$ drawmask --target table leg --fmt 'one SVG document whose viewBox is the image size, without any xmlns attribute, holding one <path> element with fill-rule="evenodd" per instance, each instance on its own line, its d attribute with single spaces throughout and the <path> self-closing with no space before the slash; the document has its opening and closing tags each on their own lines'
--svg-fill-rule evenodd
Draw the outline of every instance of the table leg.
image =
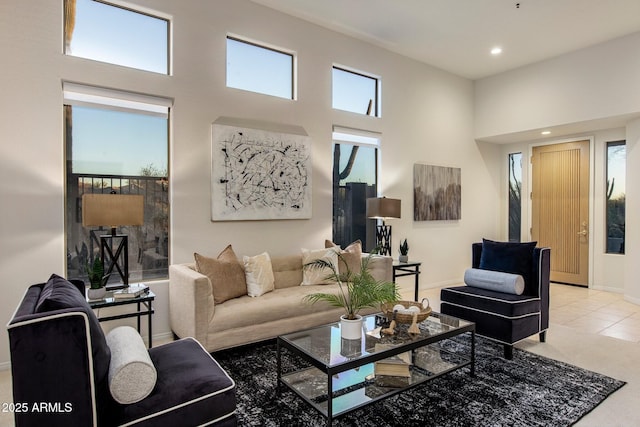
<svg viewBox="0 0 640 427">
<path fill-rule="evenodd" d="M 475 378 L 475 330 L 471 332 L 471 356 L 470 375 Z"/>
<path fill-rule="evenodd" d="M 276 391 L 278 395 L 280 395 L 281 387 L 280 381 L 281 379 L 281 350 L 280 339 L 277 339 L 277 370 L 276 387 Z"/>
<path fill-rule="evenodd" d="M 327 394 L 327 425 L 330 426 L 332 425 L 332 414 L 333 410 L 332 408 L 333 392 L 332 375 L 329 371 L 327 374 L 328 376 L 327 387 L 328 385 Z"/>
<path fill-rule="evenodd" d="M 152 301 L 148 301 L 148 311 L 147 315 L 148 319 L 148 336 L 149 348 L 152 348 L 152 315 L 153 311 L 152 306 Z M 140 317 L 138 317 L 138 322 L 140 322 Z"/>
</svg>

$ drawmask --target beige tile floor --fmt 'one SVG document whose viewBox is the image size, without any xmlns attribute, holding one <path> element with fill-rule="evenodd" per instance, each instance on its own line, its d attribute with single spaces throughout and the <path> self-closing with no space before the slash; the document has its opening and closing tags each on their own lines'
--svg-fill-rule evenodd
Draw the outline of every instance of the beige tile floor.
<svg viewBox="0 0 640 427">
<path fill-rule="evenodd" d="M 551 326 L 546 343 L 539 343 L 536 337 L 521 342 L 518 347 L 539 354 L 599 372 L 626 381 L 627 385 L 606 400 L 576 425 L 588 427 L 615 426 L 640 426 L 640 413 L 628 409 L 637 404 L 637 397 L 640 392 L 640 371 L 637 367 L 637 362 L 640 358 L 640 306 L 624 301 L 623 295 L 565 285 L 551 284 L 550 311 Z M 11 402 L 11 379 L 10 370 L 0 371 L 0 402 Z M 440 288 L 421 290 L 420 298 L 428 297 L 433 310 L 438 311 L 440 306 Z M 14 427 L 13 418 L 11 414 L 0 412 L 0 427 Z M 413 299 L 413 286 L 402 286 L 402 294 L 404 299 Z"/>
<path fill-rule="evenodd" d="M 629 302 L 625 301 L 623 295 L 605 291 L 593 290 L 581 287 L 551 283 L 550 291 L 550 322 L 556 324 L 578 329 L 583 332 L 608 336 L 624 340 L 640 343 L 640 306 Z M 440 288 L 420 290 L 420 298 L 427 297 L 433 310 L 438 311 L 440 306 Z M 412 294 L 413 290 L 403 288 L 402 292 L 403 298 L 413 299 Z"/>
</svg>

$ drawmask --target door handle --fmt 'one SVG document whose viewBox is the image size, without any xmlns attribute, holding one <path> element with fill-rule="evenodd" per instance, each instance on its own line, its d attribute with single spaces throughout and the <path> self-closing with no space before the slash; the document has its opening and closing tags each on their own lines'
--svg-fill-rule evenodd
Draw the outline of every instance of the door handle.
<svg viewBox="0 0 640 427">
<path fill-rule="evenodd" d="M 587 224 L 584 220 L 581 225 L 582 226 L 582 230 L 577 233 L 580 236 L 587 236 L 588 233 L 587 228 Z"/>
</svg>

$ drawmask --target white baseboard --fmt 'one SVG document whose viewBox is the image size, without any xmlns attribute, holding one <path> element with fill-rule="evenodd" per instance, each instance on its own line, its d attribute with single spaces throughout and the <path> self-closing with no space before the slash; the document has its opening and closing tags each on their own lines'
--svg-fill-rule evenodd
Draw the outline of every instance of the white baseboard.
<svg viewBox="0 0 640 427">
<path fill-rule="evenodd" d="M 0 371 L 10 370 L 11 366 L 10 362 L 4 362 L 0 363 Z"/>
<path fill-rule="evenodd" d="M 155 343 L 171 341 L 174 339 L 173 334 L 170 330 L 169 332 L 165 332 L 157 334 L 153 334 L 153 342 Z"/>
<path fill-rule="evenodd" d="M 603 286 L 598 286 L 594 285 L 594 286 L 589 287 L 589 289 L 598 290 L 621 294 L 624 293 L 624 290 L 617 287 Z"/>
<path fill-rule="evenodd" d="M 464 283 L 460 280 L 446 280 L 448 281 L 444 281 L 427 284 L 426 286 L 420 286 L 420 290 L 436 289 L 445 287 L 454 286 L 462 286 Z"/>
<path fill-rule="evenodd" d="M 632 296 L 625 295 L 624 298 L 624 300 L 635 304 L 640 305 L 640 298 L 630 297 Z"/>
</svg>

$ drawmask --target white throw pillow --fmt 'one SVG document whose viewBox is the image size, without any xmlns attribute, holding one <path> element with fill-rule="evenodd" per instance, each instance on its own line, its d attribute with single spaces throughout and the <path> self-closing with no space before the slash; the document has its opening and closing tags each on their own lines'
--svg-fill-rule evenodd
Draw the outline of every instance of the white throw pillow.
<svg viewBox="0 0 640 427">
<path fill-rule="evenodd" d="M 316 260 L 322 259 L 331 264 L 337 272 L 338 258 L 336 250 L 340 248 L 329 248 L 313 250 L 306 249 L 302 248 L 303 278 L 302 285 L 335 284 L 335 280 L 327 279 L 333 272 L 330 267 L 320 268 L 307 266 L 307 264 Z"/>
<path fill-rule="evenodd" d="M 518 295 L 521 295 L 524 291 L 524 280 L 522 276 L 514 274 L 489 270 L 471 268 L 466 270 L 464 276 L 464 282 L 469 286 L 500 292 Z"/>
<path fill-rule="evenodd" d="M 114 329 L 106 335 L 106 340 L 111 352 L 111 361 L 109 366 L 108 379 L 109 389 L 114 400 L 122 404 L 129 404 L 139 402 L 150 394 L 154 389 L 157 378 L 157 372 L 151 360 L 147 349 L 139 333 L 133 328 L 129 326 L 121 326 Z"/>
<path fill-rule="evenodd" d="M 273 291 L 275 281 L 270 257 L 268 253 L 265 252 L 259 255 L 251 257 L 245 256 L 243 258 L 247 290 L 248 295 L 252 297 L 258 297 L 268 292 Z"/>
</svg>

